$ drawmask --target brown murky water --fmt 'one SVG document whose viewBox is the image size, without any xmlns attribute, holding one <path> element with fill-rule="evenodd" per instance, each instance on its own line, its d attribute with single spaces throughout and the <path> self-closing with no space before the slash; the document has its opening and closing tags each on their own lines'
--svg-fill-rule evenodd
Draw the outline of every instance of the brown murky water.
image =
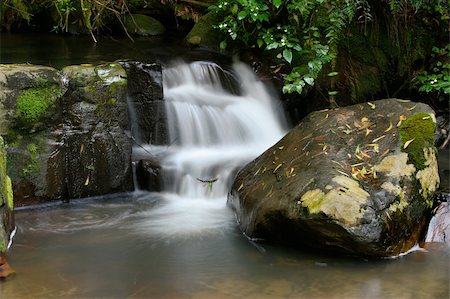
<svg viewBox="0 0 450 299">
<path fill-rule="evenodd" d="M 279 247 L 251 243 L 237 230 L 232 213 L 223 205 L 221 220 L 198 230 L 169 227 L 164 231 L 165 214 L 160 212 L 167 203 L 156 194 L 138 193 L 105 198 L 85 200 L 66 205 L 23 210 L 16 213 L 18 229 L 14 245 L 9 253 L 10 262 L 17 272 L 16 276 L 5 283 L 0 284 L 0 298 L 272 298 L 449 298 L 449 271 L 450 249 L 448 243 L 429 243 L 426 251 L 417 251 L 396 259 L 370 261 L 361 259 L 336 257 Z"/>
</svg>

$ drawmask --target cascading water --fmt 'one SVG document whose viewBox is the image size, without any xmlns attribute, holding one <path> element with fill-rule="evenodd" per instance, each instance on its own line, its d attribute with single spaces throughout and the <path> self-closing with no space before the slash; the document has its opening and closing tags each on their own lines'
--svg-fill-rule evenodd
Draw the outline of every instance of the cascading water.
<svg viewBox="0 0 450 299">
<path fill-rule="evenodd" d="M 285 132 L 285 119 L 263 84 L 259 81 L 248 67 L 242 63 L 235 63 L 231 72 L 225 71 L 216 64 L 207 62 L 197 62 L 189 64 L 181 63 L 163 70 L 164 93 L 170 138 L 170 145 L 166 147 L 152 147 L 152 151 L 160 157 L 164 178 L 163 203 L 150 212 L 146 229 L 165 235 L 216 232 L 230 226 L 232 219 L 230 212 L 226 207 L 226 196 L 237 170 L 279 140 Z"/>
</svg>

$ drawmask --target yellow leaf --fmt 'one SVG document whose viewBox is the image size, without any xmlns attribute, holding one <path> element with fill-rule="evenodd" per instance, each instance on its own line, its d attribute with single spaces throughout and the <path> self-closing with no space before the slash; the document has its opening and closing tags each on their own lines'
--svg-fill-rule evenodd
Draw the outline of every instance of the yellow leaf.
<svg viewBox="0 0 450 299">
<path fill-rule="evenodd" d="M 356 173 L 353 173 L 351 174 L 354 179 L 359 181 L 359 180 Z"/>
<path fill-rule="evenodd" d="M 241 184 L 237 191 L 238 192 L 242 189 L 244 185 L 243 184 L 242 182 Z"/>
<path fill-rule="evenodd" d="M 370 109 L 375 109 L 376 107 L 376 105 L 370 102 L 367 102 L 367 104 L 372 108 Z"/>
<path fill-rule="evenodd" d="M 84 152 L 84 145 L 82 142 L 80 149 L 80 154 Z"/>
<path fill-rule="evenodd" d="M 384 138 L 385 138 L 386 135 L 383 135 L 379 137 L 374 139 L 373 141 L 372 139 L 372 143 L 375 143 L 380 140 Z"/>
<path fill-rule="evenodd" d="M 361 162 L 356 164 L 350 165 L 353 167 L 355 167 L 360 166 L 365 164 L 365 162 Z"/>
<path fill-rule="evenodd" d="M 416 105 L 413 106 L 409 108 L 406 109 L 409 111 L 411 111 L 415 109 L 416 107 Z"/>
<path fill-rule="evenodd" d="M 275 172 L 281 167 L 283 163 L 282 163 L 278 164 L 278 165 L 273 171 L 273 173 L 277 173 Z"/>
<path fill-rule="evenodd" d="M 398 124 L 397 122 L 397 127 L 401 126 L 402 122 L 403 121 L 407 119 L 408 118 L 404 115 L 400 115 L 399 120 Z"/>
<path fill-rule="evenodd" d="M 348 177 L 349 175 L 347 173 L 337 170 L 336 169 L 337 172 L 343 175 Z"/>
<path fill-rule="evenodd" d="M 277 148 L 280 150 L 284 149 L 284 146 L 281 146 Z"/>
<path fill-rule="evenodd" d="M 86 179 L 85 183 L 84 184 L 86 187 L 88 185 L 90 181 L 90 179 L 89 175 Z"/>
<path fill-rule="evenodd" d="M 392 121 L 390 121 L 390 125 L 389 126 L 384 132 L 389 132 L 393 127 Z"/>
<path fill-rule="evenodd" d="M 413 142 L 415 138 L 412 139 L 407 141 L 406 141 L 403 146 L 403 149 L 405 149 Z"/>
<path fill-rule="evenodd" d="M 410 100 L 407 100 L 397 99 L 398 102 L 405 103 L 410 102 Z"/>
<path fill-rule="evenodd" d="M 426 120 L 432 118 L 429 116 L 425 116 L 427 117 L 423 117 L 422 120 Z"/>
<path fill-rule="evenodd" d="M 374 131 L 372 130 L 371 130 L 367 128 L 366 127 L 366 132 L 365 136 L 367 136 L 372 132 Z"/>
<path fill-rule="evenodd" d="M 367 158 L 371 158 L 370 154 L 369 156 L 365 151 L 363 151 L 360 153 L 363 157 Z"/>
</svg>

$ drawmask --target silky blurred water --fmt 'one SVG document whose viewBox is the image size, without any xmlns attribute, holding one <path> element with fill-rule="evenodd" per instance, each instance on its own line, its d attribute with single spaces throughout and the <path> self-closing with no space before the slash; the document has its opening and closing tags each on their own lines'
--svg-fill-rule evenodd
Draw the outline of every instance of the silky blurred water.
<svg viewBox="0 0 450 299">
<path fill-rule="evenodd" d="M 9 254 L 9 261 L 18 274 L 0 285 L 0 298 L 345 298 L 449 298 L 449 264 L 450 252 L 448 243 L 431 243 L 426 246 L 427 251 L 417 251 L 396 259 L 382 260 L 369 260 L 339 257 L 269 245 L 252 243 L 238 231 L 233 214 L 224 204 L 220 210 L 215 211 L 218 216 L 216 225 L 207 225 L 204 230 L 175 229 L 160 233 L 160 226 L 167 222 L 163 207 L 169 204 L 167 198 L 155 193 L 140 192 L 86 200 L 80 200 L 72 203 L 17 211 L 16 218 L 18 229 L 14 244 Z M 192 211 L 190 219 L 186 219 L 186 224 L 193 219 L 201 220 L 202 216 Z"/>
</svg>

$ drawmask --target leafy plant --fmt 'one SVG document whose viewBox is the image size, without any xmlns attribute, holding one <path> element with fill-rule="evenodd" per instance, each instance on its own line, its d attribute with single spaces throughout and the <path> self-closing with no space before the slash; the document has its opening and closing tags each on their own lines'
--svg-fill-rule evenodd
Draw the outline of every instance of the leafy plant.
<svg viewBox="0 0 450 299">
<path fill-rule="evenodd" d="M 450 92 L 450 45 L 445 46 L 447 47 L 441 48 L 434 47 L 432 50 L 433 52 L 431 56 L 434 61 L 434 64 L 432 64 L 432 69 L 426 71 L 422 71 L 415 79 L 419 86 L 419 91 L 424 93 L 437 95 L 438 99 L 442 101 L 449 98 Z"/>
<path fill-rule="evenodd" d="M 332 62 L 332 70 L 330 78 L 338 74 L 333 70 L 338 49 L 337 44 L 340 36 L 351 21 L 358 15 L 362 18 L 370 18 L 367 0 L 272 0 L 268 1 L 260 0 L 219 0 L 217 4 L 209 8 L 224 17 L 217 27 L 228 35 L 233 40 L 238 40 L 248 46 L 270 51 L 278 59 L 278 63 L 290 66 L 290 72 L 284 78 L 283 92 L 288 93 L 296 92 L 300 93 L 312 86 L 325 64 Z M 226 47 L 226 40 L 220 46 Z M 330 91 L 332 96 L 334 91 Z"/>
<path fill-rule="evenodd" d="M 392 22 L 395 28 L 397 23 L 405 24 L 413 21 L 414 17 L 422 19 L 423 16 L 427 16 L 426 22 L 435 24 L 449 19 L 449 5 L 447 1 L 437 0 L 430 1 L 420 0 L 388 0 L 377 2 L 365 0 L 221 0 L 209 8 L 221 17 L 221 21 L 217 24 L 217 28 L 228 35 L 228 39 L 221 43 L 221 47 L 225 48 L 230 40 L 241 44 L 245 47 L 261 49 L 272 57 L 278 65 L 283 66 L 285 70 L 283 92 L 288 93 L 296 92 L 301 93 L 311 88 L 326 65 L 328 70 L 329 88 L 328 94 L 330 103 L 334 104 L 334 97 L 337 93 L 334 87 L 337 75 L 336 66 L 339 40 L 345 36 L 351 25 L 372 22 L 380 14 L 385 14 L 386 18 Z M 435 74 L 437 81 L 446 79 L 446 73 Z M 445 83 L 437 83 L 432 87 L 445 89 Z"/>
</svg>

